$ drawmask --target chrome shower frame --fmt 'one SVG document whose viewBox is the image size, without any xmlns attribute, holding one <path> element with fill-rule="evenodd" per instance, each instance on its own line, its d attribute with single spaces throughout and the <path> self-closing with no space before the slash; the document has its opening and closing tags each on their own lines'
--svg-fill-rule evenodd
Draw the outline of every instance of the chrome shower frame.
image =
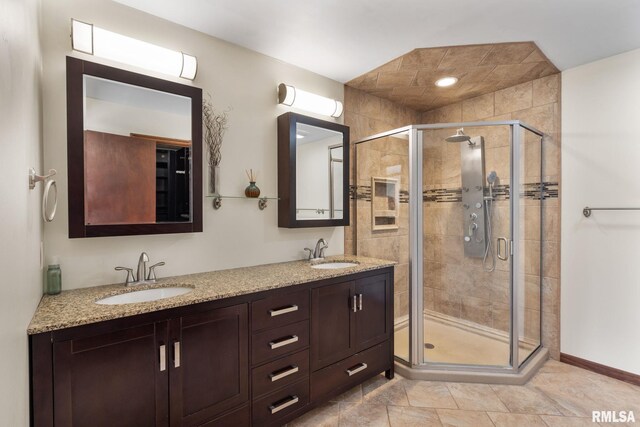
<svg viewBox="0 0 640 427">
<path fill-rule="evenodd" d="M 403 376 L 416 379 L 432 379 L 437 380 L 458 379 L 464 381 L 485 381 L 512 384 L 520 384 L 527 380 L 548 356 L 548 351 L 540 344 L 523 361 L 519 360 L 518 344 L 521 327 L 519 323 L 520 308 L 518 302 L 522 296 L 516 284 L 522 273 L 518 262 L 513 262 L 520 259 L 522 250 L 515 242 L 520 242 L 520 231 L 521 219 L 519 202 L 520 198 L 516 190 L 521 187 L 520 164 L 523 143 L 520 129 L 524 129 L 540 137 L 540 180 L 543 180 L 544 133 L 537 129 L 519 120 L 410 125 L 369 136 L 353 143 L 357 145 L 381 138 L 402 134 L 408 134 L 409 144 L 409 266 L 410 273 L 409 294 L 409 361 L 396 357 L 396 367 Z M 510 230 L 511 234 L 510 279 L 510 361 L 509 366 L 497 366 L 424 362 L 423 279 L 424 258 L 423 239 L 424 233 L 422 192 L 423 172 L 423 145 L 422 130 L 453 129 L 472 127 L 489 127 L 492 126 L 510 126 L 510 186 L 513 195 L 510 199 Z M 540 320 L 540 338 L 542 338 L 542 314 Z M 543 268 L 541 250 L 540 257 L 540 272 Z M 542 313 L 542 298 L 540 298 L 540 313 Z M 540 230 L 540 241 L 542 242 L 542 224 Z M 540 274 L 540 290 L 542 286 L 542 274 Z M 358 163 L 356 150 L 356 168 Z"/>
</svg>

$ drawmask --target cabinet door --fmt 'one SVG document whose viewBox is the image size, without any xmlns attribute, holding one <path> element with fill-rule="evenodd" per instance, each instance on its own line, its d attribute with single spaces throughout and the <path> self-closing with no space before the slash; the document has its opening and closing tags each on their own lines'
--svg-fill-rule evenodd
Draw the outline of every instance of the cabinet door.
<svg viewBox="0 0 640 427">
<path fill-rule="evenodd" d="M 246 303 L 234 306 L 217 309 L 172 320 L 170 324 L 170 358 L 169 362 L 170 382 L 171 425 L 180 426 L 200 425 L 214 418 L 218 415 L 249 400 L 248 381 L 249 368 L 248 355 L 248 312 Z"/>
<path fill-rule="evenodd" d="M 311 370 L 316 370 L 349 356 L 355 352 L 355 341 L 354 337 L 355 331 L 354 323 L 353 298 L 356 284 L 353 281 L 324 286 L 312 289 L 311 310 Z"/>
<path fill-rule="evenodd" d="M 392 322 L 391 291 L 391 286 L 389 276 L 385 274 L 357 280 L 355 284 L 355 291 L 357 302 L 357 311 L 355 317 L 355 323 L 356 351 L 361 351 L 388 339 L 391 335 L 393 326 Z"/>
<path fill-rule="evenodd" d="M 168 369 L 163 370 L 161 352 L 166 349 L 167 331 L 166 321 L 112 332 L 94 336 L 54 343 L 54 410 L 55 426 L 168 426 Z"/>
</svg>

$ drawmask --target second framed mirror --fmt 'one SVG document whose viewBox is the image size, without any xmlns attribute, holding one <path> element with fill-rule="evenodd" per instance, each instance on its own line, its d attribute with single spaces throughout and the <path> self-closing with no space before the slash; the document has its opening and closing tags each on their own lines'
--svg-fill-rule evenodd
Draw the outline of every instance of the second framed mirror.
<svg viewBox="0 0 640 427">
<path fill-rule="evenodd" d="M 287 113 L 278 117 L 278 194 L 279 198 L 278 213 L 279 227 L 294 228 L 336 226 L 345 226 L 349 224 L 349 128 L 344 125 L 294 113 Z"/>
</svg>

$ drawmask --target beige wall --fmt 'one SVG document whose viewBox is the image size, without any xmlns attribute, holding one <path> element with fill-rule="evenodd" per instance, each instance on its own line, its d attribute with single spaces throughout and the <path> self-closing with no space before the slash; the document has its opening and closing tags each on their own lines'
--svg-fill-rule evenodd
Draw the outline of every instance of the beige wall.
<svg viewBox="0 0 640 427">
<path fill-rule="evenodd" d="M 351 226 L 345 228 L 345 253 L 356 253 L 360 255 L 394 260 L 399 263 L 395 268 L 394 314 L 397 319 L 406 317 L 408 313 L 409 254 L 408 223 L 408 203 L 401 203 L 399 227 L 397 230 L 371 231 L 371 204 L 369 199 L 362 197 L 355 201 L 351 199 Z M 419 114 L 412 110 L 345 85 L 345 124 L 350 126 L 351 141 L 356 141 L 367 136 L 418 122 Z M 362 167 L 358 179 L 354 178 L 355 162 L 354 154 L 356 149 L 352 144 L 352 158 L 351 183 L 366 187 L 371 185 L 371 176 L 387 176 L 399 179 L 401 190 L 408 191 L 408 140 L 396 138 L 385 138 L 374 143 L 360 145 L 357 154 L 360 163 L 368 166 L 365 171 Z"/>
<path fill-rule="evenodd" d="M 198 74 L 193 84 L 213 96 L 213 105 L 220 110 L 230 107 L 229 126 L 222 148 L 221 179 L 223 194 L 242 195 L 247 184 L 244 170 L 251 168 L 259 172 L 258 185 L 264 195 L 273 196 L 277 195 L 277 148 L 276 117 L 289 110 L 276 104 L 276 86 L 282 81 L 315 93 L 342 100 L 344 88 L 342 84 L 274 59 L 149 15 L 108 0 L 57 0 L 42 2 L 43 13 L 44 111 L 44 149 L 45 167 L 58 169 L 60 194 L 57 219 L 46 227 L 46 254 L 60 256 L 63 275 L 63 289 L 76 288 L 123 281 L 124 277 L 113 270 L 115 266 L 134 266 L 141 251 L 147 251 L 152 261 L 167 261 L 158 273 L 161 277 L 165 276 L 300 259 L 304 256 L 303 248 L 311 246 L 322 236 L 329 242 L 328 254 L 342 253 L 344 241 L 342 227 L 290 230 L 277 228 L 277 204 L 271 200 L 267 209 L 260 212 L 256 203 L 244 200 L 224 200 L 221 210 L 214 211 L 209 198 L 205 200 L 203 218 L 204 233 L 131 237 L 69 239 L 67 206 L 65 56 L 70 55 L 98 62 L 99 59 L 71 51 L 69 37 L 70 18 L 74 18 L 136 38 L 197 56 L 199 64 Z M 190 84 L 187 80 L 174 79 L 184 84 Z"/>
<path fill-rule="evenodd" d="M 0 269 L 2 276 L 0 283 L 0 387 L 0 424 L 8 426 L 27 426 L 29 422 L 28 344 L 26 329 L 42 293 L 42 273 L 40 269 L 40 245 L 42 238 L 42 220 L 40 214 L 42 187 L 41 183 L 36 190 L 29 190 L 27 183 L 28 170 L 31 166 L 42 172 L 41 145 L 41 59 L 38 27 L 39 13 L 37 0 L 2 0 L 0 4 L 0 152 L 0 166 L 4 179 L 0 180 L 0 195 L 2 199 L 2 212 L 0 216 Z"/>
<path fill-rule="evenodd" d="M 640 346 L 638 342 L 640 319 L 640 288 L 639 284 L 640 264 L 637 259 L 640 248 L 640 212 L 610 211 L 594 211 L 588 219 L 581 214 L 585 206 L 610 207 L 637 207 L 640 203 L 640 182 L 638 178 L 640 97 L 640 48 L 632 51 L 563 71 L 562 76 L 562 115 L 563 119 L 562 176 L 564 191 L 562 209 L 562 352 L 571 355 L 640 375 Z"/>
</svg>

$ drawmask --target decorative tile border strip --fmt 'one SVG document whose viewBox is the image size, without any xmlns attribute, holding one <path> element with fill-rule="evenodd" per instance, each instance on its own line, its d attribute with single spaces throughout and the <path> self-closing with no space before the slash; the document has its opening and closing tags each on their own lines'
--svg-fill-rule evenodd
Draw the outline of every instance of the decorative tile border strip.
<svg viewBox="0 0 640 427">
<path fill-rule="evenodd" d="M 552 198 L 558 198 L 558 182 L 544 182 L 541 184 L 537 183 L 528 183 L 524 184 L 524 190 L 521 194 L 522 198 L 534 200 L 544 200 Z M 423 193 L 423 201 L 440 203 L 449 202 L 462 202 L 462 188 L 445 189 L 437 189 L 425 190 Z M 493 193 L 495 200 L 509 200 L 511 191 L 510 186 L 505 184 L 494 187 Z"/>
<path fill-rule="evenodd" d="M 524 184 L 524 190 L 521 194 L 522 198 L 534 200 L 545 200 L 559 197 L 559 193 L 557 182 L 543 182 L 542 185 L 537 182 Z M 454 202 L 462 202 L 462 188 L 443 188 L 441 189 L 432 189 L 423 191 L 423 202 L 433 202 L 437 203 Z M 349 191 L 351 200 L 356 200 L 371 201 L 371 186 L 364 185 L 360 186 L 351 185 Z M 499 185 L 494 188 L 493 193 L 496 200 L 510 200 L 510 185 Z M 409 203 L 409 193 L 405 190 L 400 190 L 400 203 Z"/>
<path fill-rule="evenodd" d="M 371 201 L 371 186 L 367 186 L 361 185 L 363 186 L 350 185 L 349 190 L 349 196 L 350 200 L 358 200 Z"/>
<path fill-rule="evenodd" d="M 349 194 L 350 200 L 354 200 L 371 201 L 371 186 L 363 185 L 360 186 L 350 185 L 349 190 Z M 406 190 L 400 190 L 399 198 L 400 203 L 409 203 L 409 192 Z"/>
<path fill-rule="evenodd" d="M 544 200 L 552 198 L 559 198 L 559 186 L 558 182 L 543 182 L 542 184 L 538 183 L 524 184 L 525 190 L 523 197 L 538 200 Z"/>
</svg>

